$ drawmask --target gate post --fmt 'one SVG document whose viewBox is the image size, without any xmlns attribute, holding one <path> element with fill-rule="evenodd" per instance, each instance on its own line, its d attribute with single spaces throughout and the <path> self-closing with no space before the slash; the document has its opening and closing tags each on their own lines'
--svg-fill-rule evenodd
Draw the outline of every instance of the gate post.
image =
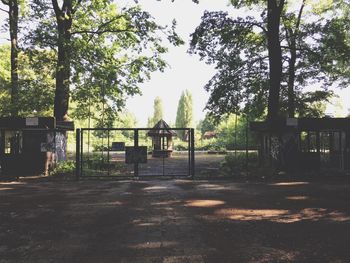
<svg viewBox="0 0 350 263">
<path fill-rule="evenodd" d="M 195 173 L 195 142 L 194 129 L 192 128 L 190 133 L 191 135 L 191 139 L 190 137 L 191 143 L 191 150 L 190 148 L 191 152 L 191 175 L 193 180 Z"/>
<path fill-rule="evenodd" d="M 76 168 L 76 179 L 79 180 L 80 172 L 80 142 L 81 144 L 80 139 L 80 129 L 76 129 L 76 166 L 75 164 Z"/>
<path fill-rule="evenodd" d="M 136 129 L 134 131 L 134 152 L 136 152 L 136 150 L 138 147 L 139 131 L 140 130 Z M 138 157 L 137 160 L 134 160 L 134 176 L 138 176 L 139 172 L 139 170 Z"/>
</svg>

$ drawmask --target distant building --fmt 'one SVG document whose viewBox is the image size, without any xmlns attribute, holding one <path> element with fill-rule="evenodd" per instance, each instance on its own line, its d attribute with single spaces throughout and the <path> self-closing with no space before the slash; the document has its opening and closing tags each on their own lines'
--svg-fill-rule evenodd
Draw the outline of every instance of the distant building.
<svg viewBox="0 0 350 263">
<path fill-rule="evenodd" d="M 206 131 L 203 135 L 203 137 L 201 138 L 206 139 L 210 139 L 215 138 L 217 137 L 217 133 L 214 131 Z"/>
<path fill-rule="evenodd" d="M 147 132 L 147 136 L 151 137 L 152 139 L 152 143 L 153 147 L 152 156 L 155 157 L 171 157 L 171 154 L 173 150 L 172 147 L 172 137 L 177 135 L 169 126 L 165 121 L 161 119 L 157 123 L 152 129 Z"/>
</svg>

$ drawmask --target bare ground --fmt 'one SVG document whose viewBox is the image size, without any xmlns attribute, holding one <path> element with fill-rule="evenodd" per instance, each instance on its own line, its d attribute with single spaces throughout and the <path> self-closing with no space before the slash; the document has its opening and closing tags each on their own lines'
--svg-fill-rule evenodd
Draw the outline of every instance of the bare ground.
<svg viewBox="0 0 350 263">
<path fill-rule="evenodd" d="M 179 262 L 350 262 L 350 179 L 332 179 L 295 182 L 249 183 L 236 183 L 229 181 L 199 181 L 181 180 L 125 181 L 121 182 L 105 181 L 53 182 L 27 179 L 21 182 L 0 182 L 0 262 Z"/>
</svg>

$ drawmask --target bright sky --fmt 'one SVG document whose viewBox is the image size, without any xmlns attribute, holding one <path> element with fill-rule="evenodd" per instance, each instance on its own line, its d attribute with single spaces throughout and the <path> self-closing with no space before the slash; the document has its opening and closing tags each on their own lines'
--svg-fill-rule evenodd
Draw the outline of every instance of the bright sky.
<svg viewBox="0 0 350 263">
<path fill-rule="evenodd" d="M 158 72 L 153 74 L 150 81 L 141 85 L 143 94 L 142 96 L 137 96 L 128 100 L 127 104 L 127 108 L 136 115 L 139 125 L 143 126 L 147 124 L 147 118 L 153 114 L 153 101 L 157 95 L 162 99 L 163 105 L 164 119 L 169 123 L 175 123 L 177 105 L 183 90 L 189 89 L 193 96 L 194 118 L 195 122 L 204 118 L 205 114 L 203 110 L 208 99 L 209 95 L 203 87 L 215 73 L 214 68 L 200 61 L 198 56 L 191 55 L 187 53 L 189 45 L 190 34 L 194 32 L 195 28 L 200 24 L 201 18 L 205 10 L 214 11 L 222 10 L 233 11 L 233 9 L 227 6 L 228 0 L 202 0 L 200 4 L 196 4 L 189 0 L 177 0 L 173 2 L 169 0 L 156 1 L 144 0 L 140 0 L 139 4 L 155 18 L 157 22 L 163 25 L 171 25 L 172 20 L 175 18 L 177 22 L 177 32 L 186 43 L 180 47 L 169 47 L 169 52 L 165 57 L 170 67 L 164 73 Z M 133 2 L 130 0 L 125 0 L 124 3 L 128 3 Z"/>
<path fill-rule="evenodd" d="M 186 43 L 180 47 L 173 47 L 169 46 L 169 53 L 164 56 L 170 67 L 163 73 L 159 72 L 152 74 L 150 81 L 141 85 L 142 95 L 127 100 L 127 109 L 136 115 L 139 127 L 147 125 L 147 118 L 153 114 L 153 102 L 156 96 L 160 97 L 163 103 L 164 119 L 169 123 L 175 123 L 176 113 L 178 101 L 183 90 L 187 89 L 190 90 L 193 96 L 194 116 L 195 123 L 204 117 L 205 113 L 203 111 L 209 95 L 203 88 L 210 78 L 214 75 L 215 71 L 212 66 L 207 65 L 196 56 L 191 55 L 187 53 L 189 45 L 190 34 L 194 32 L 195 28 L 199 25 L 201 17 L 205 10 L 212 11 L 227 11 L 230 13 L 238 12 L 231 7 L 227 5 L 228 0 L 201 0 L 200 4 L 196 4 L 189 0 L 164 0 L 160 1 L 152 0 L 139 0 L 139 4 L 154 17 L 159 24 L 166 25 L 170 25 L 174 17 L 177 21 L 177 31 Z M 330 105 L 327 109 L 327 113 L 331 113 L 336 117 L 342 117 L 349 113 L 350 103 L 350 88 L 343 90 L 334 90 L 339 97 L 335 104 L 342 105 L 342 107 Z M 118 0 L 115 1 L 123 6 L 135 4 L 133 0 Z M 0 23 L 3 24 L 4 13 L 0 12 Z M 0 43 L 5 42 L 5 36 L 1 34 L 0 39 Z"/>
</svg>

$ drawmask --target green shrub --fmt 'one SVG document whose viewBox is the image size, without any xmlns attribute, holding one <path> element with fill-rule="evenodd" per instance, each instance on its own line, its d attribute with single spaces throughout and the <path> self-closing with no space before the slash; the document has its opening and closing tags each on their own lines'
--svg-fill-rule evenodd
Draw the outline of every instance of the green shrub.
<svg viewBox="0 0 350 263">
<path fill-rule="evenodd" d="M 56 164 L 56 165 L 50 173 L 50 175 L 60 175 L 58 176 L 65 175 L 73 175 L 75 171 L 75 161 L 63 161 L 65 162 L 60 162 Z"/>
<path fill-rule="evenodd" d="M 248 155 L 248 160 L 245 153 L 230 154 L 226 155 L 224 160 L 221 164 L 221 168 L 223 172 L 232 175 L 240 175 L 248 169 L 256 166 L 258 162 L 258 157 L 257 152 L 249 152 Z"/>
</svg>

